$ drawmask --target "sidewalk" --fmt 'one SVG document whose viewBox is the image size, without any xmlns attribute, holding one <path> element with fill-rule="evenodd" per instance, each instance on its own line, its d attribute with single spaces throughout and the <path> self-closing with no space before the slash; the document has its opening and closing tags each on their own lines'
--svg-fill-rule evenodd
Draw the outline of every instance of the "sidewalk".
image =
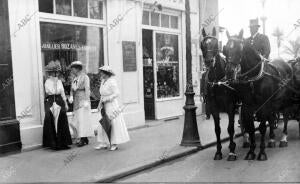
<svg viewBox="0 0 300 184">
<path fill-rule="evenodd" d="M 155 162 L 170 158 L 176 155 L 195 151 L 195 147 L 183 147 L 179 145 L 181 141 L 183 128 L 183 116 L 179 119 L 170 121 L 156 121 L 149 123 L 147 127 L 138 129 L 130 130 L 131 141 L 123 145 L 120 145 L 118 151 L 112 152 L 105 150 L 94 150 L 94 140 L 90 141 L 90 145 L 80 148 L 74 147 L 70 150 L 62 151 L 54 151 L 47 149 L 41 149 L 8 156 L 4 157 L 0 157 L 0 182 L 77 182 L 98 181 L 111 176 L 122 173 L 151 164 Z M 204 146 L 215 141 L 214 125 L 213 120 L 204 120 L 202 116 L 197 116 L 199 133 L 202 145 Z M 221 114 L 222 138 L 228 137 L 227 128 L 228 120 L 227 115 Z M 237 123 L 236 124 L 236 134 L 240 132 Z M 228 145 L 226 142 L 222 149 L 227 149 Z M 236 115 L 236 122 L 238 118 Z"/>
</svg>

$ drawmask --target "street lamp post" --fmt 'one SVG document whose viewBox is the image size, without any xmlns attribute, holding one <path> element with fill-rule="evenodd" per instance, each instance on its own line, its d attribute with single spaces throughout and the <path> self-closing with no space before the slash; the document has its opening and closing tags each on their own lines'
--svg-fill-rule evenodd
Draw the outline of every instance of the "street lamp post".
<svg viewBox="0 0 300 184">
<path fill-rule="evenodd" d="M 201 147 L 201 144 L 199 136 L 197 122 L 196 115 L 196 111 L 197 107 L 195 106 L 194 97 L 195 94 L 193 90 L 192 79 L 192 67 L 191 69 L 192 62 L 191 45 L 190 14 L 190 9 L 189 0 L 185 0 L 185 6 L 186 12 L 185 10 L 186 24 L 186 90 L 185 94 L 186 98 L 185 106 L 183 107 L 185 111 L 184 121 L 183 138 L 182 136 L 181 146 L 190 146 Z"/>
</svg>

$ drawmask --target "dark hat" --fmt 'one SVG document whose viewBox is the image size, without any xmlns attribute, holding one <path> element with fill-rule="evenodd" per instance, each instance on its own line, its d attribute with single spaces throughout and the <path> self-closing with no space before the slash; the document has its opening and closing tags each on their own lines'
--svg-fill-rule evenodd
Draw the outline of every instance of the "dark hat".
<svg viewBox="0 0 300 184">
<path fill-rule="evenodd" d="M 259 23 L 259 19 L 257 18 L 255 19 L 250 19 L 250 23 L 249 27 L 257 26 L 260 27 Z"/>
</svg>

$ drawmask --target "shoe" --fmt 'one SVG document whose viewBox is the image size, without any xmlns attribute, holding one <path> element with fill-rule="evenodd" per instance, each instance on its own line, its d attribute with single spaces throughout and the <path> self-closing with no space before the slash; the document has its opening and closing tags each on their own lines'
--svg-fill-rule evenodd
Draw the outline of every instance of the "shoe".
<svg viewBox="0 0 300 184">
<path fill-rule="evenodd" d="M 84 143 L 88 145 L 89 143 L 89 141 L 87 137 L 85 137 L 83 141 L 84 141 Z"/>
<path fill-rule="evenodd" d="M 103 149 L 107 149 L 108 147 L 108 146 L 101 144 L 99 145 L 94 147 L 94 149 L 99 150 Z"/>
<path fill-rule="evenodd" d="M 83 138 L 81 138 L 79 143 L 76 145 L 79 147 L 81 147 L 85 145 L 89 144 L 89 140 L 85 137 Z"/>
<path fill-rule="evenodd" d="M 114 151 L 118 149 L 119 148 L 115 145 L 111 146 L 109 150 L 112 151 Z"/>
</svg>

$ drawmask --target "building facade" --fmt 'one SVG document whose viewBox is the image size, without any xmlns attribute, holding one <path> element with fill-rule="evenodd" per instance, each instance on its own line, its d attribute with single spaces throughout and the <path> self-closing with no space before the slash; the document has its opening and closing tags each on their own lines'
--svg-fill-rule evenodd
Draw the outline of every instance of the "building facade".
<svg viewBox="0 0 300 184">
<path fill-rule="evenodd" d="M 101 115 L 96 110 L 99 100 L 99 80 L 97 76 L 98 68 L 105 64 L 109 65 L 113 68 L 121 91 L 120 102 L 125 106 L 124 113 L 128 128 L 146 125 L 147 120 L 164 119 L 182 115 L 185 98 L 184 94 L 186 77 L 185 44 L 185 0 L 30 0 L 0 0 L 0 20 L 4 23 L 0 30 L 1 35 L 0 42 L 1 49 L 0 54 L 0 81 L 2 85 L 0 107 L 0 150 L 25 149 L 31 149 L 41 146 L 44 111 L 44 82 L 47 77 L 44 68 L 50 61 L 60 62 L 62 69 L 61 78 L 67 95 L 69 96 L 71 76 L 68 66 L 72 61 L 79 60 L 85 64 L 84 68 L 91 80 L 91 90 L 92 114 L 95 127 L 97 126 Z M 199 98 L 199 90 L 201 71 L 201 52 L 199 48 L 199 30 L 202 24 L 201 11 L 204 1 L 190 0 L 191 8 L 191 17 L 193 69 L 193 81 L 199 113 L 201 112 L 201 104 Z M 72 121 L 72 107 L 68 113 L 69 121 Z M 215 0 L 204 3 L 218 2 Z"/>
</svg>

